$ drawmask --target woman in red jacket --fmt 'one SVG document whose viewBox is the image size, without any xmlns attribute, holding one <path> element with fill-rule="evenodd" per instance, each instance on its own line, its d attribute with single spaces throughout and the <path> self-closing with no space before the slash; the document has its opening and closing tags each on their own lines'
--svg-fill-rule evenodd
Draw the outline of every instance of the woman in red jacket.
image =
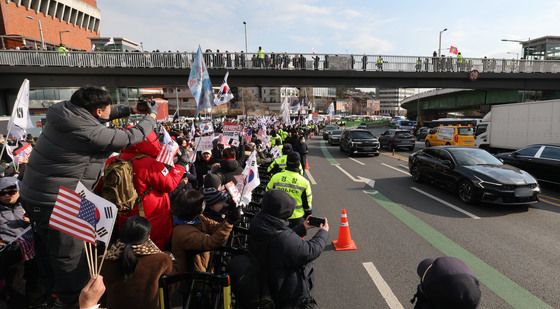
<svg viewBox="0 0 560 309">
<path fill-rule="evenodd" d="M 132 163 L 134 175 L 134 186 L 139 196 L 144 196 L 142 206 L 146 218 L 151 223 L 152 227 L 150 237 L 153 241 L 161 250 L 165 249 L 171 238 L 172 232 L 172 218 L 170 212 L 170 201 L 168 193 L 172 192 L 178 185 L 182 179 L 185 172 L 184 164 L 177 164 L 171 168 L 155 160 L 161 149 L 161 145 L 154 131 L 148 135 L 146 140 L 133 146 L 124 149 L 118 157 L 123 160 L 130 160 L 134 159 Z M 135 207 L 133 210 L 126 214 L 119 213 L 118 222 L 120 228 L 129 217 L 140 215 L 139 210 L 140 207 Z M 107 160 L 107 164 L 110 164 L 114 158 Z"/>
</svg>

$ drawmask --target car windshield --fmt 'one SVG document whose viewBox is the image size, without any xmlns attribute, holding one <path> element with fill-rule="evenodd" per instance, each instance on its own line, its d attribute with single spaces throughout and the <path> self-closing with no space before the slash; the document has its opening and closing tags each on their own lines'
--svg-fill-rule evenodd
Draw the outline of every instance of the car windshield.
<svg viewBox="0 0 560 309">
<path fill-rule="evenodd" d="M 334 130 L 338 129 L 338 127 L 333 125 L 329 125 L 325 127 L 325 130 L 329 131 L 330 130 Z"/>
<path fill-rule="evenodd" d="M 351 138 L 354 139 L 369 139 L 374 138 L 373 134 L 369 132 L 365 131 L 352 131 L 351 134 Z"/>
<path fill-rule="evenodd" d="M 414 123 L 410 121 L 400 121 L 399 125 L 402 126 L 414 126 Z"/>
<path fill-rule="evenodd" d="M 333 132 L 332 130 L 332 135 L 339 135 L 343 132 L 340 130 L 334 130 Z"/>
<path fill-rule="evenodd" d="M 485 150 L 478 149 L 459 148 L 455 149 L 447 149 L 453 156 L 458 165 L 464 166 L 483 165 L 502 165 L 501 161 L 496 158 Z"/>
<path fill-rule="evenodd" d="M 474 135 L 474 128 L 470 127 L 459 127 L 458 130 L 458 134 L 461 135 L 465 135 L 470 136 Z"/>
</svg>

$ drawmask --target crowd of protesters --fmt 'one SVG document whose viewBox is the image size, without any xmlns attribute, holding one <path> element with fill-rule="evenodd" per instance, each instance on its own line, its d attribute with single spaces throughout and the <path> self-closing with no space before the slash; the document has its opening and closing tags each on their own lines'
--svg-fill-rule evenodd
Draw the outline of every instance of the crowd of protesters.
<svg viewBox="0 0 560 309">
<path fill-rule="evenodd" d="M 241 128 L 234 139 L 225 138 L 225 121 L 203 122 L 203 126 L 182 122 L 156 124 L 155 106 L 142 100 L 135 108 L 112 106 L 109 94 L 101 88 L 85 87 L 76 91 L 70 100 L 55 104 L 50 108 L 40 137 L 10 135 L 5 141 L 9 163 L 0 170 L 0 308 L 109 308 L 160 308 L 163 297 L 160 290 L 160 277 L 199 274 L 217 274 L 230 271 L 235 283 L 235 273 L 244 272 L 233 265 L 228 271 L 226 255 L 219 253 L 231 243 L 234 235 L 243 234 L 244 252 L 258 259 L 261 271 L 267 274 L 259 289 L 265 286 L 273 306 L 259 308 L 320 308 L 312 294 L 314 283 L 313 261 L 320 256 L 328 241 L 329 221 L 313 226 L 310 221 L 312 194 L 310 185 L 303 172 L 308 165 L 306 140 L 318 133 L 318 125 L 302 122 L 287 124 L 274 118 L 257 118 L 230 122 Z M 133 209 L 119 210 L 111 243 L 107 246 L 105 263 L 98 276 L 89 274 L 83 242 L 49 226 L 49 219 L 60 187 L 75 188 L 79 181 L 88 189 L 102 196 L 109 167 L 123 160 L 131 163 L 134 190 L 139 196 Z M 417 269 L 422 281 L 415 296 L 417 308 L 471 308 L 475 308 L 481 298 L 478 282 L 470 270 L 460 260 L 444 258 L 424 260 Z M 185 308 L 208 308 L 217 291 L 204 289 L 204 284 L 192 278 L 177 284 L 168 292 L 178 297 L 189 295 Z M 242 202 L 229 187 L 247 183 L 243 170 L 250 159 L 255 158 L 262 173 L 260 191 L 253 194 L 254 201 Z M 156 159 L 162 148 L 162 127 L 177 142 L 179 149 L 171 165 Z M 123 128 L 112 126 L 111 120 L 126 117 L 133 113 L 145 115 L 140 120 Z M 234 286 L 237 308 L 253 308 L 253 304 Z M 436 294 L 444 287 L 450 291 L 443 299 Z M 210 137 L 212 143 L 200 148 L 203 137 Z M 304 238 L 310 229 L 317 229 L 314 235 Z"/>
</svg>

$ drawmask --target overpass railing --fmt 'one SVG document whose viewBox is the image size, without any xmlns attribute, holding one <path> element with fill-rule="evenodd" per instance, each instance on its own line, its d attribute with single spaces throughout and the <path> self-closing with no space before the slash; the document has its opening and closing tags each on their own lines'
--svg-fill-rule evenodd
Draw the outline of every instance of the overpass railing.
<svg viewBox="0 0 560 309">
<path fill-rule="evenodd" d="M 458 59 L 454 57 L 448 57 L 376 55 L 318 54 L 266 53 L 264 57 L 254 53 L 214 53 L 204 53 L 205 62 L 208 68 L 239 69 L 288 70 L 363 71 L 414 72 L 466 72 L 475 69 L 481 72 L 512 73 L 560 73 L 560 61 L 524 60 L 520 59 L 470 58 Z M 55 51 L 34 51 L 0 50 L 0 66 L 76 67 L 91 68 L 150 68 L 183 69 L 190 68 L 195 54 L 183 52 L 77 52 L 59 53 Z"/>
</svg>

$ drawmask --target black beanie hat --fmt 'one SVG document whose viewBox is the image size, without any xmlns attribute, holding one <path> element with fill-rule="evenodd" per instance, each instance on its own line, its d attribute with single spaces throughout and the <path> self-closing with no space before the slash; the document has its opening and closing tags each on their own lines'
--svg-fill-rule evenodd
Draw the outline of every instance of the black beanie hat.
<svg viewBox="0 0 560 309">
<path fill-rule="evenodd" d="M 217 190 L 216 188 L 211 187 L 209 188 L 204 188 L 202 191 L 205 201 L 207 205 L 213 205 L 222 202 L 226 202 L 228 199 L 228 195 L 225 193 Z"/>
<path fill-rule="evenodd" d="M 291 197 L 285 192 L 281 190 L 274 189 L 266 192 L 263 197 L 262 204 L 262 212 L 284 220 L 287 220 L 292 214 L 295 208 L 296 204 L 295 200 Z"/>
<path fill-rule="evenodd" d="M 203 181 L 203 187 L 206 188 L 212 188 L 219 189 L 219 188 L 222 184 L 221 177 L 218 175 L 212 173 L 208 173 L 210 174 L 205 175 Z"/>
<path fill-rule="evenodd" d="M 283 154 L 288 154 L 292 152 L 293 152 L 293 148 L 291 144 L 285 143 L 287 144 L 283 144 L 282 151 Z"/>
<path fill-rule="evenodd" d="M 292 152 L 287 155 L 286 167 L 289 168 L 299 168 L 300 164 L 300 158 L 299 154 L 295 152 Z"/>
</svg>

